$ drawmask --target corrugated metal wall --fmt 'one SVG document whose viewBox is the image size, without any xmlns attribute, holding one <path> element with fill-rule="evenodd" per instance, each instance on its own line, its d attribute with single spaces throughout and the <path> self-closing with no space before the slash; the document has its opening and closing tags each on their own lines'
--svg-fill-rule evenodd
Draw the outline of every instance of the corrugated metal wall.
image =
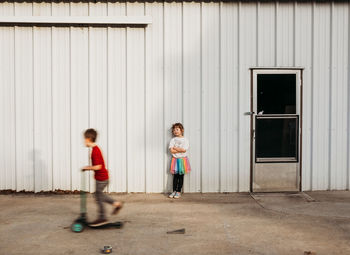
<svg viewBox="0 0 350 255">
<path fill-rule="evenodd" d="M 193 171 L 185 179 L 185 192 L 232 192 L 249 190 L 250 168 L 250 117 L 243 114 L 250 110 L 250 67 L 304 67 L 303 165 L 302 186 L 304 190 L 348 189 L 350 148 L 349 129 L 350 102 L 349 45 L 349 2 L 337 3 L 261 3 L 247 2 L 203 3 L 198 2 L 150 3 L 0 3 L 0 15 L 51 15 L 55 16 L 78 15 L 151 15 L 154 22 L 146 28 L 78 27 L 0 27 L 0 94 L 1 106 L 0 189 L 36 191 L 57 189 L 70 190 L 80 189 L 80 167 L 88 163 L 88 150 L 82 146 L 82 130 L 94 126 L 100 133 L 99 143 L 104 151 L 111 174 L 110 192 L 161 192 L 171 187 L 171 178 L 168 174 L 169 157 L 166 145 L 171 138 L 169 128 L 173 122 L 183 122 L 191 144 L 190 155 Z M 91 177 L 89 189 L 94 189 Z"/>
</svg>

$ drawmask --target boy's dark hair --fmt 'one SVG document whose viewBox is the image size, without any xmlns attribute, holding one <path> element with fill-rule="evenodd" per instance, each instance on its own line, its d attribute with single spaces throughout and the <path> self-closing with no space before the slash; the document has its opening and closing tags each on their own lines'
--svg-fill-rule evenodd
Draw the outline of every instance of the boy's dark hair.
<svg viewBox="0 0 350 255">
<path fill-rule="evenodd" d="M 173 132 L 175 128 L 179 128 L 181 131 L 183 135 L 184 133 L 184 128 L 182 124 L 180 123 L 176 123 L 172 125 L 172 132 Z"/>
<path fill-rule="evenodd" d="M 90 142 L 95 142 L 97 138 L 97 132 L 96 130 L 91 128 L 92 129 L 88 129 L 84 132 L 84 136 L 86 139 L 90 139 L 92 141 Z"/>
</svg>

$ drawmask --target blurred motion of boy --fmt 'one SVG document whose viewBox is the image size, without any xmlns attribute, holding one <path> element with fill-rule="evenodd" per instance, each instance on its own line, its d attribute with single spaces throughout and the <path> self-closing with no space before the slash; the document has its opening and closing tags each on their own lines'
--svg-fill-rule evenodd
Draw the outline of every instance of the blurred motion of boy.
<svg viewBox="0 0 350 255">
<path fill-rule="evenodd" d="M 123 205 L 121 202 L 116 201 L 110 197 L 106 195 L 103 191 L 109 182 L 109 176 L 108 171 L 105 166 L 104 158 L 100 149 L 95 142 L 97 138 L 97 131 L 93 129 L 88 129 L 84 132 L 85 146 L 92 148 L 91 159 L 92 165 L 83 167 L 81 171 L 94 171 L 94 175 L 96 182 L 96 190 L 95 194 L 96 202 L 98 206 L 99 217 L 93 222 L 89 223 L 90 226 L 95 227 L 103 225 L 108 222 L 105 216 L 105 212 L 103 202 L 108 203 L 114 206 L 112 214 L 116 214 L 119 212 Z"/>
</svg>

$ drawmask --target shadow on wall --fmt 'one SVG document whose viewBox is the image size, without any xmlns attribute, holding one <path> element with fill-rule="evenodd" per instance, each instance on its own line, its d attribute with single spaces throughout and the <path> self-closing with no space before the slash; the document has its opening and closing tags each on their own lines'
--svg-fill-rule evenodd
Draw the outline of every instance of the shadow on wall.
<svg viewBox="0 0 350 255">
<path fill-rule="evenodd" d="M 52 190 L 52 184 L 50 180 L 49 182 L 48 176 L 49 178 L 48 171 L 51 169 L 48 169 L 47 165 L 44 160 L 43 160 L 41 151 L 37 149 L 32 149 L 34 150 L 29 153 L 30 158 L 33 160 L 34 172 L 34 191 L 37 192 L 43 191 Z"/>
<path fill-rule="evenodd" d="M 170 139 L 169 139 L 166 144 L 166 149 L 165 147 L 167 157 L 165 173 L 166 175 L 166 183 L 164 188 L 163 193 L 168 193 L 172 191 L 173 176 L 170 172 L 171 156 L 172 158 L 172 156 L 169 150 L 169 145 Z M 167 133 L 171 135 L 172 137 L 172 129 L 170 128 L 171 129 L 167 129 Z"/>
</svg>

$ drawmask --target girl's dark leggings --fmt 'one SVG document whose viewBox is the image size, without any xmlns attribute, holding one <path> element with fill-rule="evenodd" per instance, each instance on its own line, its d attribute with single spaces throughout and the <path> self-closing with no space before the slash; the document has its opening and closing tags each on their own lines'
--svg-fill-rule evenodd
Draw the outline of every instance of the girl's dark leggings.
<svg viewBox="0 0 350 255">
<path fill-rule="evenodd" d="M 176 174 L 174 174 L 173 183 L 173 191 L 180 192 L 181 192 L 181 191 L 183 184 L 184 175 Z"/>
</svg>

